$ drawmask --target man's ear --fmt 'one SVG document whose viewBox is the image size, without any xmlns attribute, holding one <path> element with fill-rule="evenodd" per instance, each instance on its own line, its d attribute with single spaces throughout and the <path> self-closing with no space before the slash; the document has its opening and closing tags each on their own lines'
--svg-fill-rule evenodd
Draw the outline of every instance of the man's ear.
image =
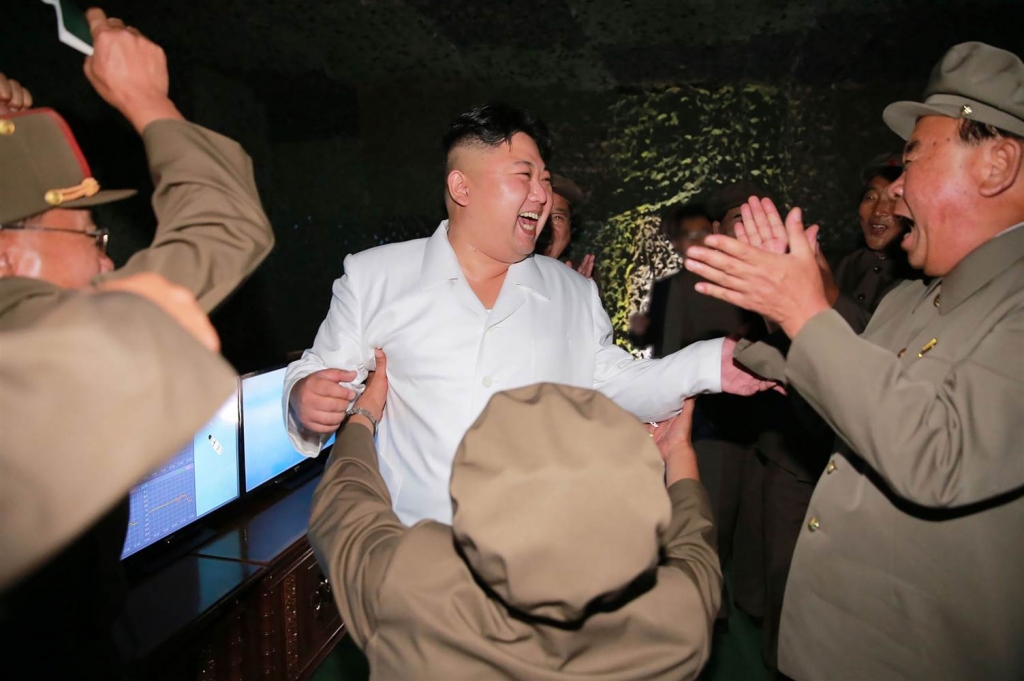
<svg viewBox="0 0 1024 681">
<path fill-rule="evenodd" d="M 446 187 L 449 199 L 458 205 L 464 207 L 468 205 L 469 201 L 469 178 L 461 171 L 456 169 L 449 172 L 446 179 Z"/>
<path fill-rule="evenodd" d="M 721 234 L 721 221 L 717 220 L 712 220 L 712 234 Z"/>
<path fill-rule="evenodd" d="M 1005 137 L 999 137 L 985 146 L 981 159 L 982 167 L 982 174 L 979 190 L 982 196 L 989 198 L 999 195 L 1014 185 L 1021 176 L 1024 153 L 1024 145 L 1019 141 Z"/>
</svg>

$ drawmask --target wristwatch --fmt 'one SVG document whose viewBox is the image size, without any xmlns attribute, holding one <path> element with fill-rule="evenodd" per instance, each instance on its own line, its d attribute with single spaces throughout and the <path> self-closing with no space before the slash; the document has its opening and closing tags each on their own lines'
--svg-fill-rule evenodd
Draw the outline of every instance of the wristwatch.
<svg viewBox="0 0 1024 681">
<path fill-rule="evenodd" d="M 362 407 L 352 406 L 347 411 L 348 415 L 358 414 L 366 418 L 371 422 L 373 429 L 373 433 L 375 436 L 379 422 L 368 410 Z"/>
</svg>

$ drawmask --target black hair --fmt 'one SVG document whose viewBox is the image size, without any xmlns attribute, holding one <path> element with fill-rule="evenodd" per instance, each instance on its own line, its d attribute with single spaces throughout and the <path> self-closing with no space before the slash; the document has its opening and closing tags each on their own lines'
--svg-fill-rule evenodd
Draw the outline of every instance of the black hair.
<svg viewBox="0 0 1024 681">
<path fill-rule="evenodd" d="M 1012 139 L 1024 143 L 1024 137 L 1001 129 L 993 125 L 980 122 L 968 119 L 961 119 L 959 122 L 958 131 L 960 140 L 966 144 L 971 145 L 976 145 L 984 141 L 1001 137 Z"/>
<path fill-rule="evenodd" d="M 866 173 L 867 176 L 862 185 L 860 191 L 857 195 L 855 206 L 863 202 L 864 198 L 871 187 L 871 181 L 877 177 L 882 177 L 889 184 L 893 183 L 902 175 L 903 169 L 903 165 L 894 165 L 890 166 L 880 166 L 872 172 Z"/>
<path fill-rule="evenodd" d="M 699 202 L 692 202 L 681 204 L 673 204 L 663 211 L 660 226 L 663 236 L 670 241 L 678 239 L 682 234 L 682 224 L 684 220 L 701 217 L 711 220 L 704 204 Z"/>
<path fill-rule="evenodd" d="M 495 147 L 503 143 L 510 144 L 513 136 L 521 132 L 533 139 L 545 163 L 549 162 L 551 154 L 551 144 L 549 132 L 544 122 L 525 109 L 510 106 L 498 103 L 492 103 L 461 114 L 450 125 L 442 141 L 446 162 L 453 148 L 464 145 Z"/>
</svg>

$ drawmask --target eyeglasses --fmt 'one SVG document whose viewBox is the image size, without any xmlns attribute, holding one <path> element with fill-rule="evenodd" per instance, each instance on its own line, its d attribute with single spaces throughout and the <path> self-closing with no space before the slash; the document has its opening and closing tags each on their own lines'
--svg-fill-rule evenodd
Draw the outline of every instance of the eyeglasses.
<svg viewBox="0 0 1024 681">
<path fill-rule="evenodd" d="M 34 231 L 59 232 L 74 234 L 84 236 L 93 239 L 96 247 L 101 253 L 105 255 L 109 239 L 109 230 L 105 228 L 101 228 L 94 230 L 84 231 L 66 228 L 60 228 L 41 226 L 19 225 L 0 225 L 0 229 Z"/>
</svg>

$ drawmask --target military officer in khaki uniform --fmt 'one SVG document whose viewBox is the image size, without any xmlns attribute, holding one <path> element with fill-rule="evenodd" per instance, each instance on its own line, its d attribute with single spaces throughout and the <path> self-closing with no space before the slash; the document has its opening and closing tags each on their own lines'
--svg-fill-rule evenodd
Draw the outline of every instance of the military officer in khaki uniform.
<svg viewBox="0 0 1024 681">
<path fill-rule="evenodd" d="M 32 332 L 68 294 L 59 289 L 92 289 L 145 273 L 155 273 L 188 290 L 206 312 L 221 302 L 253 271 L 273 246 L 273 233 L 257 196 L 250 159 L 237 143 L 185 121 L 168 96 L 168 79 L 163 51 L 136 31 L 96 10 L 87 12 L 96 53 L 85 61 L 85 73 L 99 94 L 122 113 L 143 138 L 155 186 L 153 204 L 159 222 L 153 243 L 116 270 L 104 253 L 108 234 L 93 223 L 88 207 L 130 196 L 130 192 L 103 191 L 62 118 L 48 108 L 14 112 L 0 118 L 0 332 Z M 125 597 L 118 564 L 128 520 L 127 498 L 116 504 L 114 494 L 124 494 L 133 482 L 119 471 L 120 490 L 104 485 L 80 490 L 77 495 L 46 495 L 46 500 L 65 504 L 47 509 L 43 520 L 79 515 L 78 530 L 93 524 L 89 530 L 2 597 L 0 640 L 23 659 L 48 656 L 50 674 L 62 678 L 82 668 L 109 679 L 119 673 L 109 629 Z M 182 445 L 181 423 L 169 424 L 182 407 L 161 402 L 159 377 L 172 369 L 164 364 L 150 375 L 136 371 L 136 360 L 126 358 L 121 366 L 95 376 L 95 391 L 78 399 L 100 402 L 132 382 L 153 400 L 135 399 L 134 416 L 154 425 L 147 437 L 163 443 L 163 456 L 170 456 Z M 35 444 L 40 483 L 78 470 L 58 463 L 69 451 L 47 458 L 47 448 L 65 442 L 42 431 L 38 419 L 19 419 L 5 404 L 2 457 L 17 464 L 28 460 L 21 448 Z M 109 435 L 127 415 L 96 419 L 94 435 L 79 440 L 73 454 L 95 463 L 147 456 L 131 438 L 117 439 L 117 449 L 111 452 Z M 48 413 L 54 429 L 73 424 L 73 417 L 53 410 L 52 394 L 25 388 L 16 404 Z M 74 532 L 69 527 L 33 533 L 32 538 L 68 541 Z M 175 359 L 187 375 L 192 355 L 185 347 Z M 194 431 L 212 411 L 185 423 Z M 125 470 L 144 470 L 135 460 Z M 24 362 L 47 360 L 27 355 Z M 33 547 L 20 546 L 19 552 L 34 552 Z M 103 499 L 83 499 L 88 495 L 105 495 Z M 40 558 L 56 546 L 37 552 Z M 215 374 L 210 389 L 217 394 Z"/>
<path fill-rule="evenodd" d="M 496 394 L 459 444 L 451 475 L 452 525 L 426 520 L 408 528 L 398 520 L 379 469 L 372 432 L 385 411 L 387 365 L 383 353 L 377 350 L 376 371 L 339 436 L 314 497 L 309 536 L 315 554 L 333 584 L 336 601 L 349 632 L 368 658 L 372 679 L 604 679 L 694 680 L 707 660 L 721 584 L 710 505 L 701 483 L 688 433 L 693 403 L 648 435 L 637 419 L 594 390 L 540 383 Z"/>
<path fill-rule="evenodd" d="M 687 266 L 715 283 L 700 287 L 707 293 L 761 313 L 777 322 L 794 341 L 781 367 L 786 381 L 826 419 L 840 438 L 814 493 L 797 546 L 785 595 L 779 646 L 779 669 L 796 679 L 1018 679 L 1024 666 L 1024 583 L 1019 574 L 1024 552 L 1024 222 L 1024 64 L 1017 55 L 977 42 L 952 47 L 934 69 L 922 103 L 898 102 L 885 109 L 884 121 L 906 140 L 904 174 L 888 188 L 913 227 L 902 243 L 911 263 L 932 280 L 905 282 L 884 298 L 861 338 L 825 302 L 819 273 L 797 209 L 783 223 L 773 205 L 751 202 L 743 217 L 750 244 L 723 239 L 709 241 L 707 249 L 691 249 Z M 760 372 L 774 373 L 772 354 L 753 347 L 743 361 Z M 778 254 L 778 245 L 788 240 L 789 254 Z"/>
</svg>

